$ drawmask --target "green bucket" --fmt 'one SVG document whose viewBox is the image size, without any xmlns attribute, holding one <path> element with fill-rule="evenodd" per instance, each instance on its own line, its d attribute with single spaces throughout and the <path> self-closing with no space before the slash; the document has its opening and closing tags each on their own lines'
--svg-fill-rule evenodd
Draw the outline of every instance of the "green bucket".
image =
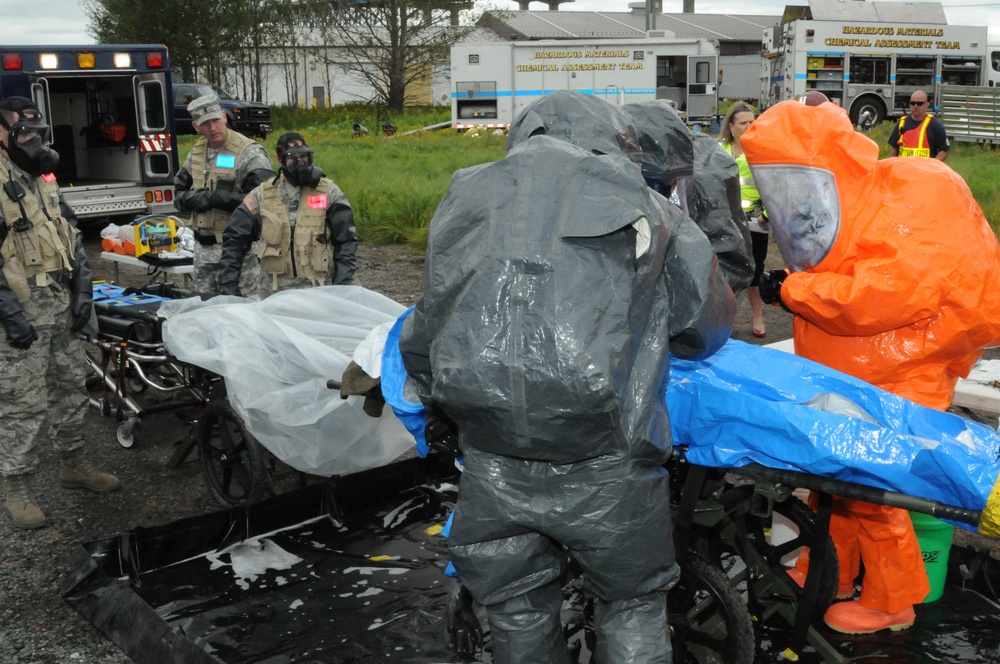
<svg viewBox="0 0 1000 664">
<path fill-rule="evenodd" d="M 924 598 L 923 603 L 938 601 L 943 595 L 948 564 L 948 559 L 955 527 L 938 519 L 922 513 L 910 512 L 910 516 L 919 542 L 930 587 L 930 593 Z"/>
</svg>

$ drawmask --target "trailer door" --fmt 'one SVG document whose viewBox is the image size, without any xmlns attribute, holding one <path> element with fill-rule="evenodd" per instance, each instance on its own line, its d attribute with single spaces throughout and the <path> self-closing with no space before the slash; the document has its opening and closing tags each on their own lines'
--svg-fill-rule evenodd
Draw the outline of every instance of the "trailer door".
<svg viewBox="0 0 1000 664">
<path fill-rule="evenodd" d="M 700 118 L 705 118 L 716 114 L 718 106 L 718 55 L 705 55 L 703 56 L 691 56 L 688 60 L 687 105 L 687 114 L 689 119 Z"/>
</svg>

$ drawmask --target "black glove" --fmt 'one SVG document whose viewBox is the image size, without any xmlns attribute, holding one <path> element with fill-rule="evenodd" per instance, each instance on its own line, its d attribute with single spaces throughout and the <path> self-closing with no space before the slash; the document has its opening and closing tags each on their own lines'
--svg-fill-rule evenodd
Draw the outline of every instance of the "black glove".
<svg viewBox="0 0 1000 664">
<path fill-rule="evenodd" d="M 473 661 L 483 642 L 482 628 L 473 610 L 473 600 L 471 594 L 458 579 L 452 579 L 449 587 L 446 614 L 446 625 L 449 648 L 466 661 Z"/>
<path fill-rule="evenodd" d="M 211 201 L 212 190 L 205 188 L 200 188 L 184 192 L 179 195 L 187 208 L 195 212 L 204 212 L 213 209 Z"/>
<path fill-rule="evenodd" d="M 428 409 L 426 415 L 425 432 L 425 439 L 430 448 L 446 456 L 456 457 L 461 454 L 458 441 L 457 431 L 454 424 L 447 416 L 442 413 L 432 412 L 436 409 Z"/>
<path fill-rule="evenodd" d="M 761 276 L 759 287 L 759 293 L 762 301 L 766 304 L 777 304 L 790 313 L 792 313 L 790 309 L 784 304 L 781 298 L 781 289 L 783 282 L 787 276 L 786 270 L 770 270 L 764 272 Z"/>
<path fill-rule="evenodd" d="M 92 296 L 81 294 L 71 300 L 71 315 L 73 319 L 71 330 L 74 333 L 78 332 L 84 328 L 91 317 L 92 305 Z"/>
<path fill-rule="evenodd" d="M 6 335 L 7 343 L 13 348 L 21 350 L 27 350 L 38 337 L 33 327 L 27 321 L 23 315 L 19 313 L 3 320 L 2 322 Z"/>
<path fill-rule="evenodd" d="M 209 200 L 212 208 L 217 209 L 221 209 L 231 211 L 237 207 L 241 198 L 235 201 L 234 202 L 232 192 L 215 190 L 210 193 Z"/>
<path fill-rule="evenodd" d="M 178 191 L 187 191 L 192 187 L 193 183 L 192 175 L 186 170 L 182 170 L 175 176 L 174 183 L 175 189 Z"/>
<path fill-rule="evenodd" d="M 218 295 L 239 296 L 238 284 L 222 284 L 220 283 L 218 287 Z"/>
</svg>

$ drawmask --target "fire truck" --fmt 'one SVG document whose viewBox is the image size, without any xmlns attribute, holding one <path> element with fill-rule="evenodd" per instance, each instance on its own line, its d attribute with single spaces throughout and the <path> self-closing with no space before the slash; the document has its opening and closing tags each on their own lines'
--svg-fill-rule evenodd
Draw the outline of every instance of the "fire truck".
<svg viewBox="0 0 1000 664">
<path fill-rule="evenodd" d="M 714 43 L 701 39 L 650 38 L 626 40 L 542 40 L 526 42 L 457 43 L 451 50 L 452 110 L 453 127 L 461 130 L 476 127 L 508 127 L 521 110 L 537 99 L 556 90 L 572 90 L 599 96 L 613 103 L 622 104 L 657 99 L 669 100 L 689 123 L 708 121 L 718 112 L 718 55 Z"/>
<path fill-rule="evenodd" d="M 809 0 L 809 6 L 786 6 L 780 26 L 765 30 L 763 42 L 761 110 L 781 101 L 795 98 L 811 90 L 818 90 L 847 110 L 853 122 L 863 127 L 873 126 L 888 118 L 898 118 L 907 113 L 910 94 L 919 89 L 927 92 L 933 106 L 939 108 L 942 86 L 986 86 L 992 76 L 987 44 L 987 26 L 948 26 L 941 3 L 932 2 L 905 3 L 828 0 Z"/>
<path fill-rule="evenodd" d="M 51 129 L 45 140 L 61 156 L 55 174 L 65 199 L 83 223 L 100 221 L 110 217 L 172 212 L 173 179 L 178 167 L 167 47 L 158 45 L 13 46 L 0 46 L 0 97 L 18 95 L 33 98 Z"/>
</svg>

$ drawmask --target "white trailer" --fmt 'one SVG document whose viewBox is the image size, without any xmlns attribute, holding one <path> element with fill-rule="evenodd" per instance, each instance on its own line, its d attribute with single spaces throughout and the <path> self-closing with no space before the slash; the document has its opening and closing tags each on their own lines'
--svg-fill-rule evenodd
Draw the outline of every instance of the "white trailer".
<svg viewBox="0 0 1000 664">
<path fill-rule="evenodd" d="M 547 40 L 522 42 L 461 43 L 451 49 L 452 103 L 453 126 L 457 129 L 480 127 L 508 127 L 522 109 L 537 99 L 556 90 L 571 90 L 597 95 L 613 103 L 622 104 L 657 99 L 671 100 L 689 123 L 709 121 L 718 111 L 718 55 L 715 46 L 707 40 L 658 38 L 629 40 Z"/>
<path fill-rule="evenodd" d="M 939 108 L 941 85 L 980 86 L 989 82 L 991 68 L 987 50 L 987 26 L 948 26 L 941 4 L 933 2 L 903 3 L 827 0 L 809 0 L 809 6 L 787 6 L 780 27 L 764 31 L 761 105 L 762 110 L 780 101 L 795 98 L 811 90 L 817 90 L 847 109 L 853 122 L 862 126 L 871 126 L 907 114 L 910 95 L 917 89 L 927 92 L 934 108 Z"/>
</svg>

